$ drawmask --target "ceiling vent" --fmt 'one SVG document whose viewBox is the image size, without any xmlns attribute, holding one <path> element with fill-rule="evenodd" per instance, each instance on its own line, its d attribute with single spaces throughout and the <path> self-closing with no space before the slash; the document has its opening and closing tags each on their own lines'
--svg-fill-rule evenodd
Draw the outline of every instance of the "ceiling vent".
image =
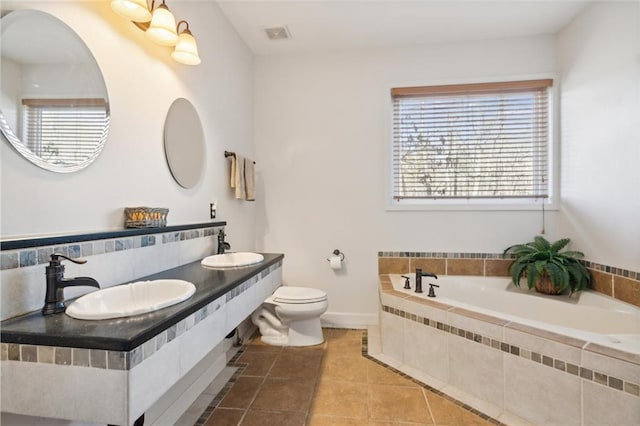
<svg viewBox="0 0 640 426">
<path fill-rule="evenodd" d="M 270 40 L 284 40 L 292 38 L 290 32 L 286 26 L 280 26 L 278 27 L 265 28 L 264 31 L 267 36 Z"/>
</svg>

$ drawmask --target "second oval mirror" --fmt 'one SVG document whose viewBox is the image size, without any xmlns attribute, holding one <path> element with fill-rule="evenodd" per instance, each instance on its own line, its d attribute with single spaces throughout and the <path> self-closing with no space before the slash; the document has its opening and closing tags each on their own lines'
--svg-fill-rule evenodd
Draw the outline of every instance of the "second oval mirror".
<svg viewBox="0 0 640 426">
<path fill-rule="evenodd" d="M 186 99 L 178 98 L 172 104 L 168 112 L 164 129 L 164 147 L 168 165 L 174 178 L 179 185 L 185 188 L 192 188 L 198 183 L 202 174 L 205 162 L 205 149 L 203 129 L 196 108 Z"/>
</svg>

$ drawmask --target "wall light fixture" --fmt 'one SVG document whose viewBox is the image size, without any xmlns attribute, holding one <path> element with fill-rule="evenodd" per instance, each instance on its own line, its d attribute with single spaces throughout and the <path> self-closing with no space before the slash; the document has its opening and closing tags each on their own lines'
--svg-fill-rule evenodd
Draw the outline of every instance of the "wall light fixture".
<svg viewBox="0 0 640 426">
<path fill-rule="evenodd" d="M 155 0 L 148 6 L 147 0 L 111 0 L 111 7 L 117 14 L 132 21 L 135 25 L 146 33 L 153 42 L 165 46 L 176 46 L 171 56 L 175 61 L 189 65 L 197 65 L 201 63 L 195 39 L 189 29 L 188 21 L 182 20 L 177 23 L 174 16 L 166 5 L 164 0 L 155 8 Z M 180 25 L 185 23 L 183 31 L 179 32 Z"/>
</svg>

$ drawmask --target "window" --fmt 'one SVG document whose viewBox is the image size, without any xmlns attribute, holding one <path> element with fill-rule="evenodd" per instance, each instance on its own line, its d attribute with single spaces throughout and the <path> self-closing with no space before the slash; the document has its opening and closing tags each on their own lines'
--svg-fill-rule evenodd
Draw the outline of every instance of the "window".
<svg viewBox="0 0 640 426">
<path fill-rule="evenodd" d="M 550 194 L 550 97 L 548 93 L 554 81 L 548 79 L 510 82 L 395 88 L 391 90 L 393 106 L 392 165 L 392 196 L 397 204 L 423 203 L 434 200 L 441 203 L 487 201 L 493 203 L 497 201 L 510 202 L 521 200 L 532 202 L 546 199 Z"/>
<path fill-rule="evenodd" d="M 104 99 L 88 99 L 23 99 L 23 142 L 33 153 L 51 163 L 62 165 L 79 164 L 96 154 L 97 145 L 104 143 L 106 127 L 108 120 L 108 105 Z"/>
</svg>

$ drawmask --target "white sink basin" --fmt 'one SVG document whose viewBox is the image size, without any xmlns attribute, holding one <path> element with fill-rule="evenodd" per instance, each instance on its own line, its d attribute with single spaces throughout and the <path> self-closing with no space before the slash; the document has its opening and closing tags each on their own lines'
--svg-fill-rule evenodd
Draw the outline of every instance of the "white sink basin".
<svg viewBox="0 0 640 426">
<path fill-rule="evenodd" d="M 158 310 L 178 303 L 188 299 L 195 293 L 195 286 L 191 283 L 183 280 L 167 279 L 166 280 L 144 281 L 102 289 L 83 296 L 70 304 L 66 309 L 66 314 L 76 319 L 97 320 L 133 316 Z"/>
<path fill-rule="evenodd" d="M 264 261 L 264 256 L 258 253 L 244 252 L 231 253 L 219 254 L 206 257 L 201 261 L 202 267 L 215 269 L 222 268 L 232 268 L 246 266 L 258 263 Z"/>
</svg>

